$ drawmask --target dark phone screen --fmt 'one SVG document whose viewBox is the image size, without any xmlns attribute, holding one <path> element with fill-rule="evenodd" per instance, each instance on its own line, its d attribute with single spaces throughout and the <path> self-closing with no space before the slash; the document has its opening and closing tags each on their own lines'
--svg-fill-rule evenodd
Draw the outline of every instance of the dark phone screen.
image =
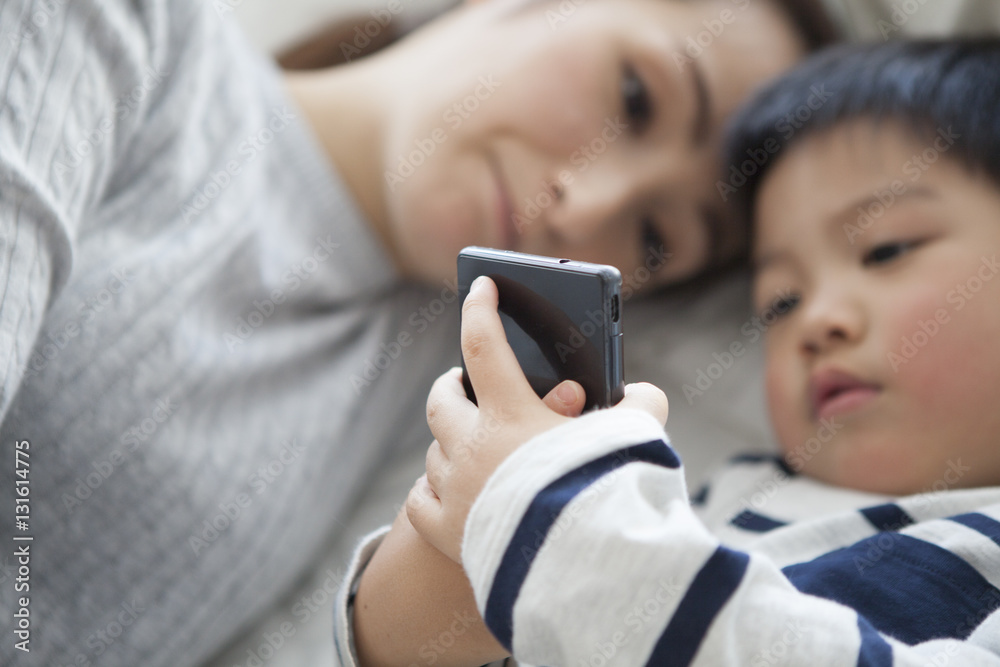
<svg viewBox="0 0 1000 667">
<path fill-rule="evenodd" d="M 497 284 L 499 296 L 499 313 L 508 339 L 531 386 L 542 397 L 564 379 L 574 379 L 582 385 L 587 395 L 587 408 L 608 405 L 610 400 L 608 384 L 620 375 L 620 338 L 613 338 L 620 330 L 616 304 L 608 303 L 607 279 L 599 275 L 570 270 L 548 269 L 465 256 L 459 258 L 459 292 L 463 302 L 473 280 L 480 275 L 487 275 Z M 474 395 L 466 377 L 466 393 L 475 401 Z"/>
</svg>

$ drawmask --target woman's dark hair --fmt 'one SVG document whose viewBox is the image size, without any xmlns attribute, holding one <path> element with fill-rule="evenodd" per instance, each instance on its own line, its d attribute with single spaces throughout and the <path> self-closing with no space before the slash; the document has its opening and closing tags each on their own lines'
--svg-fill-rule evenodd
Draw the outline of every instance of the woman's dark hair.
<svg viewBox="0 0 1000 667">
<path fill-rule="evenodd" d="M 806 52 L 811 53 L 842 41 L 844 35 L 821 0 L 770 0 L 771 4 L 782 13 L 792 29 L 796 32 Z M 715 249 L 706 266 L 696 274 L 684 282 L 684 285 L 698 286 L 728 275 L 731 270 L 740 268 L 745 265 L 748 248 L 748 237 L 746 233 L 727 231 L 724 239 L 713 239 L 712 245 Z M 681 285 L 664 286 L 663 291 L 673 291 Z M 738 228 L 744 231 L 747 226 L 743 225 Z"/>
<path fill-rule="evenodd" d="M 947 134 L 950 145 L 947 156 L 960 162 L 972 172 L 985 174 L 1000 186 L 1000 38 L 968 40 L 892 42 L 878 45 L 853 45 L 836 47 L 817 54 L 761 90 L 732 119 L 727 136 L 723 174 L 717 184 L 720 195 L 732 203 L 749 235 L 757 194 L 768 172 L 789 148 L 802 139 L 854 119 L 865 118 L 877 123 L 887 120 L 902 123 L 918 141 L 934 142 L 941 133 Z"/>
<path fill-rule="evenodd" d="M 775 4 L 782 9 L 800 35 L 806 48 L 810 52 L 815 51 L 840 41 L 843 36 L 839 31 L 821 0 L 775 0 Z"/>
</svg>

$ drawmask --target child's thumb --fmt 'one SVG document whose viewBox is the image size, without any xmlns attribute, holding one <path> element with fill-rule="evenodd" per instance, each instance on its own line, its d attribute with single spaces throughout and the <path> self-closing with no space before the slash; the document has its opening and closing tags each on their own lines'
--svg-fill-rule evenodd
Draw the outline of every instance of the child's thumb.
<svg viewBox="0 0 1000 667">
<path fill-rule="evenodd" d="M 625 397 L 615 407 L 621 407 L 642 410 L 648 413 L 665 425 L 668 417 L 669 407 L 668 401 L 664 393 L 654 385 L 645 382 L 625 385 Z"/>
</svg>

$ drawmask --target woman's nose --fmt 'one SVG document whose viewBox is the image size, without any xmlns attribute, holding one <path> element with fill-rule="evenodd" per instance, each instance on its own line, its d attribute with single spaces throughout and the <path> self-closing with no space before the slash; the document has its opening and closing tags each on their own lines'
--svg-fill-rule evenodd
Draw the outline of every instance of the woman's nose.
<svg viewBox="0 0 1000 667">
<path fill-rule="evenodd" d="M 551 186 L 552 194 L 555 203 L 546 219 L 549 234 L 558 241 L 570 245 L 580 245 L 599 237 L 610 225 L 621 222 L 627 215 L 628 210 L 633 207 L 640 188 L 637 179 L 620 171 L 601 174 L 578 174 L 568 183 L 560 182 Z"/>
<path fill-rule="evenodd" d="M 623 224 L 649 214 L 652 207 L 667 201 L 681 210 L 687 202 L 694 203 L 697 197 L 704 197 L 711 186 L 715 162 L 706 155 L 695 154 L 685 148 L 672 146 L 645 147 L 639 150 L 615 145 L 607 153 L 567 171 L 570 177 L 565 180 L 556 203 L 546 217 L 551 235 L 567 243 L 578 244 L 598 237 L 606 239 L 611 236 L 610 227 L 618 234 L 624 231 Z"/>
</svg>

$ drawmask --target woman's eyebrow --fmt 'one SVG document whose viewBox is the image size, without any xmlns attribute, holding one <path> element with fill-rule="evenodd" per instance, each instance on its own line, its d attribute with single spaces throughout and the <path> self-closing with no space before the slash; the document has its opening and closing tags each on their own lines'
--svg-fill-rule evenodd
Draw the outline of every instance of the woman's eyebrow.
<svg viewBox="0 0 1000 667">
<path fill-rule="evenodd" d="M 729 252 L 732 248 L 727 245 L 725 218 L 712 206 L 703 204 L 699 209 L 700 216 L 708 237 L 708 250 L 707 263 L 712 264 L 725 261 Z M 729 229 L 730 234 L 735 230 Z"/>
<path fill-rule="evenodd" d="M 791 261 L 792 255 L 786 250 L 772 250 L 751 256 L 750 268 L 752 275 L 756 275 L 772 265 Z"/>
<path fill-rule="evenodd" d="M 708 140 L 712 115 L 711 109 L 712 105 L 711 98 L 703 70 L 696 60 L 691 60 L 690 77 L 694 91 L 696 107 L 691 132 L 696 146 L 703 146 Z"/>
</svg>

